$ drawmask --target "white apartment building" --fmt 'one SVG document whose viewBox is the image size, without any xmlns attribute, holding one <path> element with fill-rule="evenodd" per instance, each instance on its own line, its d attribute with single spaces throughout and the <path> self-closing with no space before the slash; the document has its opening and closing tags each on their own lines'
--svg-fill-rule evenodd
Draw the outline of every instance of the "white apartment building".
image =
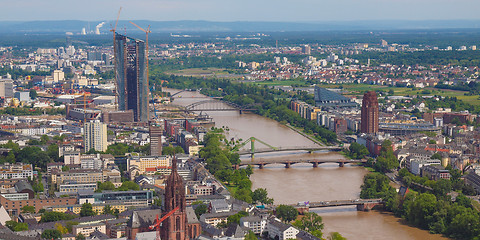
<svg viewBox="0 0 480 240">
<path fill-rule="evenodd" d="M 86 122 L 84 125 L 84 139 L 85 151 L 88 151 L 93 148 L 97 151 L 105 152 L 107 149 L 107 125 L 103 123 L 98 120 L 93 120 L 95 121 Z"/>
<path fill-rule="evenodd" d="M 0 178 L 3 179 L 14 179 L 25 178 L 29 178 L 33 179 L 33 166 L 30 164 L 25 164 L 19 163 L 21 164 L 5 164 L 0 166 Z"/>
</svg>

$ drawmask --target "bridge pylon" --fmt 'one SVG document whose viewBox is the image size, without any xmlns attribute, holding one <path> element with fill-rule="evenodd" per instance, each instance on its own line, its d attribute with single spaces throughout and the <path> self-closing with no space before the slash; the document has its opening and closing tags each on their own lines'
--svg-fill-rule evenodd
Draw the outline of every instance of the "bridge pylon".
<svg viewBox="0 0 480 240">
<path fill-rule="evenodd" d="M 235 152 L 237 151 L 248 143 L 250 142 L 250 151 L 251 161 L 253 162 L 255 154 L 255 142 L 257 141 L 270 148 L 274 150 L 278 150 L 279 149 L 261 140 L 254 137 L 250 137 L 250 138 L 236 146 L 231 150 L 231 152 Z"/>
</svg>

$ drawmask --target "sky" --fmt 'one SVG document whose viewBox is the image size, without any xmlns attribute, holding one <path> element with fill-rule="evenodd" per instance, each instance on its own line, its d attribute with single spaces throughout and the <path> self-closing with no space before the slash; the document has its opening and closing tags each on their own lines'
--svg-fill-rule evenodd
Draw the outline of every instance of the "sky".
<svg viewBox="0 0 480 240">
<path fill-rule="evenodd" d="M 79 0 L 0 0 L 0 21 L 62 20 L 84 20 L 91 21 L 112 20 L 117 17 L 118 9 L 122 7 L 120 19 L 125 20 L 147 20 L 168 21 L 183 20 L 232 21 L 266 21 L 299 22 L 344 21 L 369 20 L 479 20 L 480 0 Z"/>
</svg>

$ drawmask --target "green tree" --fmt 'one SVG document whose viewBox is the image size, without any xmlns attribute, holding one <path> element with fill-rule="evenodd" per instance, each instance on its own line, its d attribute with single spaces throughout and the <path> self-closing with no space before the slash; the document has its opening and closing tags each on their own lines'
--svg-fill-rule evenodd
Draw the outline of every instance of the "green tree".
<svg viewBox="0 0 480 240">
<path fill-rule="evenodd" d="M 76 216 L 74 215 L 69 214 L 60 212 L 56 212 L 52 211 L 50 212 L 44 212 L 42 215 L 40 222 L 52 222 L 64 220 L 70 220 L 76 218 Z"/>
<path fill-rule="evenodd" d="M 80 233 L 75 237 L 75 240 L 85 240 L 86 239 L 84 235 Z"/>
<path fill-rule="evenodd" d="M 88 203 L 84 203 L 81 208 L 80 215 L 82 217 L 89 216 L 93 216 L 98 214 L 94 211 L 93 210 L 92 204 Z"/>
<path fill-rule="evenodd" d="M 72 229 L 74 225 L 78 225 L 79 223 L 75 221 L 66 221 L 65 226 L 67 228 L 68 232 L 72 232 Z"/>
<path fill-rule="evenodd" d="M 20 162 L 31 164 L 32 164 L 46 171 L 46 167 L 47 163 L 51 162 L 51 160 L 47 153 L 40 148 L 35 146 L 28 146 L 20 150 L 16 156 L 16 160 Z"/>
<path fill-rule="evenodd" d="M 328 238 L 328 240 L 348 240 L 339 233 L 337 232 L 332 232 Z"/>
<path fill-rule="evenodd" d="M 69 232 L 68 228 L 64 226 L 60 223 L 56 223 L 54 226 L 56 230 L 58 230 L 63 236 L 63 234 L 67 234 Z"/>
<path fill-rule="evenodd" d="M 140 189 L 139 185 L 132 181 L 127 181 L 123 182 L 121 186 L 117 189 L 120 191 L 125 191 L 132 190 L 136 191 L 140 190 Z"/>
<path fill-rule="evenodd" d="M 38 95 L 35 89 L 30 89 L 30 97 L 33 101 L 34 100 L 36 99 Z"/>
<path fill-rule="evenodd" d="M 43 145 L 47 144 L 50 140 L 50 138 L 46 135 L 42 135 L 41 134 L 40 141 Z"/>
<path fill-rule="evenodd" d="M 21 208 L 22 213 L 35 213 L 35 207 L 27 205 Z"/>
<path fill-rule="evenodd" d="M 112 209 L 110 205 L 105 205 L 103 209 L 102 214 L 109 214 L 113 215 L 114 214 L 114 210 Z"/>
<path fill-rule="evenodd" d="M 43 231 L 41 235 L 42 239 L 61 239 L 62 237 L 62 235 L 60 231 L 56 229 L 47 229 Z"/>
<path fill-rule="evenodd" d="M 268 193 L 266 189 L 264 188 L 259 188 L 252 192 L 252 201 L 255 203 L 269 204 L 273 204 L 273 200 L 274 201 L 272 198 L 268 198 Z"/>
<path fill-rule="evenodd" d="M 361 159 L 370 154 L 367 148 L 363 145 L 353 142 L 349 147 L 349 157 L 353 158 L 354 159 Z"/>
<path fill-rule="evenodd" d="M 434 194 L 438 197 L 436 198 L 441 198 L 446 196 L 446 194 L 450 192 L 452 188 L 451 180 L 441 179 L 437 181 L 436 182 L 433 188 L 434 192 Z"/>
<path fill-rule="evenodd" d="M 19 223 L 15 221 L 11 220 L 5 222 L 5 226 L 9 228 L 10 230 L 15 231 L 15 232 L 28 230 L 28 224 L 26 223 Z"/>
<path fill-rule="evenodd" d="M 107 182 L 99 182 L 97 183 L 98 187 L 97 190 L 100 192 L 104 190 L 114 190 L 116 189 L 115 185 L 111 182 L 109 181 L 105 181 Z"/>
<path fill-rule="evenodd" d="M 124 143 L 115 143 L 113 144 L 108 146 L 106 152 L 106 153 L 111 154 L 115 156 L 125 156 L 126 153 L 129 153 L 134 151 L 134 147 L 130 145 L 128 145 Z"/>
<path fill-rule="evenodd" d="M 165 146 L 167 147 L 163 147 L 162 150 L 162 155 L 166 155 L 173 156 L 175 153 L 175 148 L 172 146 Z"/>
<path fill-rule="evenodd" d="M 182 153 L 184 153 L 184 149 L 180 146 L 175 146 L 174 150 L 175 154 Z"/>
<path fill-rule="evenodd" d="M 380 155 L 378 156 L 374 166 L 377 171 L 382 172 L 389 172 L 393 169 L 398 167 L 399 165 L 398 161 L 393 152 L 392 145 L 391 141 L 387 140 L 385 140 L 382 144 L 381 150 L 380 151 Z"/>
<path fill-rule="evenodd" d="M 276 209 L 276 216 L 285 222 L 290 222 L 294 220 L 295 220 L 298 215 L 298 211 L 293 207 L 288 205 L 279 205 Z"/>
<path fill-rule="evenodd" d="M 250 189 L 242 188 L 240 189 L 239 189 L 235 192 L 234 197 L 235 198 L 242 201 L 249 203 L 251 203 L 252 202 L 251 191 Z"/>
<path fill-rule="evenodd" d="M 424 229 L 428 229 L 429 226 L 432 222 L 433 218 L 431 217 L 437 209 L 437 199 L 434 194 L 425 193 L 421 193 L 413 203 L 410 208 L 409 214 L 407 219 L 416 225 Z"/>
<path fill-rule="evenodd" d="M 153 205 L 159 208 L 162 206 L 162 199 L 158 197 L 156 198 L 154 198 Z"/>
<path fill-rule="evenodd" d="M 254 232 L 250 230 L 245 236 L 244 240 L 256 240 L 258 239 Z"/>
<path fill-rule="evenodd" d="M 208 211 L 208 208 L 206 204 L 202 203 L 201 204 L 197 204 L 199 205 L 195 208 L 195 213 L 198 219 L 200 218 L 200 216 Z"/>
<path fill-rule="evenodd" d="M 59 160 L 59 148 L 57 144 L 52 144 L 47 147 L 47 151 L 46 151 L 48 156 L 53 160 L 51 161 L 58 162 Z"/>
<path fill-rule="evenodd" d="M 248 213 L 244 211 L 241 211 L 237 213 L 228 217 L 227 219 L 227 223 L 228 225 L 233 224 L 238 224 L 240 223 L 240 219 L 243 217 L 248 216 Z"/>
<path fill-rule="evenodd" d="M 308 212 L 300 219 L 295 221 L 293 224 L 296 227 L 300 229 L 308 232 L 314 236 L 320 239 L 322 238 L 322 231 L 324 227 L 323 220 L 322 222 L 322 217 L 317 214 L 313 212 Z"/>
<path fill-rule="evenodd" d="M 434 159 L 442 160 L 442 157 L 440 153 L 435 153 L 429 158 Z"/>
<path fill-rule="evenodd" d="M 247 177 L 248 175 L 249 177 L 253 174 L 253 167 L 250 165 L 248 165 L 245 170 L 246 170 Z"/>
</svg>

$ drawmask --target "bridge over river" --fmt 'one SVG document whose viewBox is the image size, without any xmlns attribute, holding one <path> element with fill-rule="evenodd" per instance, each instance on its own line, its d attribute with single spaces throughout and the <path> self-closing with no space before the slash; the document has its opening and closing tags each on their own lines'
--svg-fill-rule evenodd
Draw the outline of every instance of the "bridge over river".
<svg viewBox="0 0 480 240">
<path fill-rule="evenodd" d="M 239 166 L 243 166 L 252 165 L 258 166 L 261 169 L 263 169 L 265 165 L 272 164 L 284 164 L 286 168 L 290 168 L 291 165 L 301 163 L 309 163 L 313 165 L 313 167 L 318 167 L 319 164 L 326 163 L 338 163 L 340 167 L 343 167 L 345 164 L 350 163 L 366 163 L 365 159 L 356 160 L 358 159 L 351 159 L 339 158 L 337 159 L 297 159 L 293 160 L 271 159 L 262 159 L 258 160 L 252 159 L 245 159 L 241 160 Z"/>
<path fill-rule="evenodd" d="M 355 205 L 356 206 L 358 211 L 368 211 L 372 209 L 374 207 L 378 205 L 382 205 L 384 203 L 382 199 L 356 199 L 354 200 L 337 200 L 331 201 L 311 202 L 307 202 L 296 204 L 291 204 L 289 205 L 294 207 L 302 214 L 307 212 L 312 208 L 336 207 L 339 206 L 351 206 Z"/>
<path fill-rule="evenodd" d="M 303 146 L 300 146 L 296 147 L 276 147 L 275 149 L 269 148 L 256 148 L 254 149 L 254 153 L 268 153 L 272 152 L 291 151 L 300 151 L 302 150 L 310 152 L 325 150 L 326 151 L 340 151 L 344 148 L 340 147 L 334 146 L 319 146 L 313 147 Z M 236 152 L 240 155 L 250 155 L 252 154 L 252 150 L 250 149 L 243 149 Z"/>
</svg>

